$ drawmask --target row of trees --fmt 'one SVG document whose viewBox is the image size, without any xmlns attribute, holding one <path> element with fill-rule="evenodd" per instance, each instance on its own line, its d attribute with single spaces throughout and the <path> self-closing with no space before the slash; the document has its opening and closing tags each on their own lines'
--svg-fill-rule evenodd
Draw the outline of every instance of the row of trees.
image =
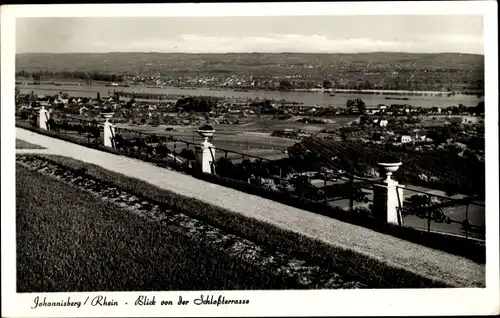
<svg viewBox="0 0 500 318">
<path fill-rule="evenodd" d="M 216 109 L 218 103 L 217 99 L 212 98 L 198 97 L 187 97 L 178 100 L 176 104 L 177 111 L 192 112 L 209 112 Z"/>
<path fill-rule="evenodd" d="M 297 89 L 310 89 L 317 88 L 332 89 L 330 88 L 365 90 L 375 89 L 386 90 L 429 90 L 450 91 L 458 89 L 468 89 L 472 84 L 472 88 L 479 89 L 484 88 L 484 83 L 480 81 L 468 81 L 444 82 L 439 78 L 428 80 L 422 79 L 418 81 L 413 81 L 402 79 L 394 79 L 390 78 L 383 80 L 382 78 L 369 80 L 365 79 L 353 79 L 347 82 L 342 82 L 326 79 L 321 82 L 312 80 L 292 79 L 280 79 L 278 88 L 282 90 Z M 259 87 L 277 88 L 272 84 L 266 83 L 261 81 Z"/>
<path fill-rule="evenodd" d="M 94 81 L 124 82 L 126 75 L 117 74 L 103 73 L 96 71 L 87 72 L 83 71 L 60 71 L 56 72 L 52 71 L 44 70 L 30 72 L 30 71 L 21 70 L 15 73 L 16 77 L 28 78 L 32 78 L 36 82 L 43 80 L 53 79 L 57 78 L 64 79 L 78 79 L 86 81 L 87 84 L 91 84 L 93 80 Z"/>
</svg>

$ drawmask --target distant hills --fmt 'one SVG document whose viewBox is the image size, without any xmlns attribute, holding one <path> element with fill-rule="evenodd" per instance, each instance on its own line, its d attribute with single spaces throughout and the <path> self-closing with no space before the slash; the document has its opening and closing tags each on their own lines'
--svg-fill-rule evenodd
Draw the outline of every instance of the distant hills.
<svg viewBox="0 0 500 318">
<path fill-rule="evenodd" d="M 434 89 L 482 89 L 484 85 L 484 56 L 475 54 L 447 53 L 422 54 L 418 53 L 395 53 L 383 52 L 346 54 L 300 53 L 231 53 L 221 54 L 155 53 L 126 53 L 115 52 L 111 53 L 28 53 L 16 55 L 16 71 L 24 74 L 41 73 L 45 79 L 58 76 L 84 78 L 84 73 L 94 73 L 120 75 L 139 75 L 143 77 L 159 75 L 174 78 L 184 76 L 193 76 L 202 75 L 210 77 L 223 78 L 230 76 L 252 76 L 256 78 L 269 80 L 292 79 L 298 85 L 305 85 L 305 81 L 317 82 L 326 79 L 334 80 L 338 87 L 375 87 L 425 90 Z"/>
<path fill-rule="evenodd" d="M 196 71 L 196 72 L 225 70 L 246 72 L 262 68 L 307 68 L 314 67 L 326 69 L 347 66 L 353 69 L 361 68 L 376 69 L 390 67 L 404 69 L 422 69 L 429 70 L 444 69 L 449 70 L 482 71 L 484 67 L 484 55 L 452 53 L 425 54 L 411 53 L 390 53 L 382 52 L 349 54 L 283 53 L 238 53 L 216 54 L 158 53 L 114 53 L 25 53 L 16 55 L 16 70 L 34 71 L 38 69 L 44 69 L 54 71 L 72 70 L 87 71 L 95 70 L 103 72 L 138 72 L 149 69 L 168 71 Z"/>
</svg>

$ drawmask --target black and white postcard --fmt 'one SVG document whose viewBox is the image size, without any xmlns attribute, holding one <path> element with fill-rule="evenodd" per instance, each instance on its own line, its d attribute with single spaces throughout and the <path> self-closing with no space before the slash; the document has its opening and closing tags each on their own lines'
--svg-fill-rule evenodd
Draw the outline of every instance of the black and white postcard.
<svg viewBox="0 0 500 318">
<path fill-rule="evenodd" d="M 497 3 L 493 1 L 381 2 L 30 5 L 1 7 L 2 217 L 2 317 L 179 316 L 483 315 L 499 313 L 498 202 L 498 59 Z"/>
</svg>

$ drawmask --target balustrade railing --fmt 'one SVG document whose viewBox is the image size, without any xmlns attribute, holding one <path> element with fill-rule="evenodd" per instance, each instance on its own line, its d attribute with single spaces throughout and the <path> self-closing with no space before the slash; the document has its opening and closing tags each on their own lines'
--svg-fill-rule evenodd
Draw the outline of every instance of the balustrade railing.
<svg viewBox="0 0 500 318">
<path fill-rule="evenodd" d="M 476 197 L 466 197 L 458 195 L 453 197 L 438 194 L 409 187 L 404 187 L 405 194 L 403 199 L 398 197 L 399 209 L 403 218 L 403 225 L 421 229 L 430 232 L 440 232 L 452 235 L 462 236 L 468 239 L 485 240 L 485 208 L 484 199 Z"/>
</svg>

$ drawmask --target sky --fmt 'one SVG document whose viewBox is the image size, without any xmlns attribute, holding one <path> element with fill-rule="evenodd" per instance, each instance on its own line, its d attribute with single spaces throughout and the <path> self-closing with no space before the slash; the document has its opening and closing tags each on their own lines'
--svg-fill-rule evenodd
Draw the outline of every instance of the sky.
<svg viewBox="0 0 500 318">
<path fill-rule="evenodd" d="M 484 54 L 483 16 L 432 16 L 428 15 L 412 16 L 397 15 L 389 16 L 357 16 L 222 17 L 102 18 L 17 18 L 16 23 L 16 53 L 41 52 L 54 53 L 103 52 L 176 52 L 199 53 L 254 52 L 299 52 L 322 53 L 395 52 L 429 53 L 450 52 Z"/>
</svg>

